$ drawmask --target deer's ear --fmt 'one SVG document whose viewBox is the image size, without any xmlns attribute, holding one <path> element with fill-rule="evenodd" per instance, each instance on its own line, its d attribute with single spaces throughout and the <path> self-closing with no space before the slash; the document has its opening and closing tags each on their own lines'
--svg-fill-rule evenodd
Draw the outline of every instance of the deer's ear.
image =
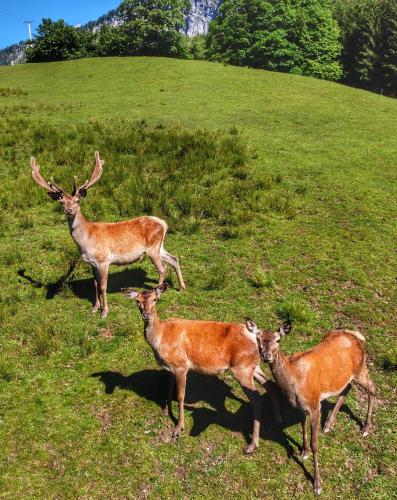
<svg viewBox="0 0 397 500">
<path fill-rule="evenodd" d="M 61 198 L 62 194 L 63 193 L 57 192 L 48 192 L 48 195 L 54 200 L 59 200 Z"/>
<path fill-rule="evenodd" d="M 245 321 L 246 328 L 247 328 L 249 332 L 255 334 L 255 335 L 259 333 L 259 330 L 255 322 L 251 319 L 247 317 Z"/>
<path fill-rule="evenodd" d="M 290 333 L 292 328 L 292 325 L 290 321 L 287 321 L 281 325 L 278 331 L 278 332 L 281 337 L 285 335 Z"/>
<path fill-rule="evenodd" d="M 162 293 L 163 293 L 171 286 L 167 283 L 163 283 L 163 284 L 158 286 L 155 290 L 156 294 L 156 297 L 159 299 Z"/>
<path fill-rule="evenodd" d="M 121 292 L 125 297 L 130 298 L 137 298 L 138 296 L 138 292 L 130 288 L 124 288 L 126 289 L 122 289 Z"/>
</svg>

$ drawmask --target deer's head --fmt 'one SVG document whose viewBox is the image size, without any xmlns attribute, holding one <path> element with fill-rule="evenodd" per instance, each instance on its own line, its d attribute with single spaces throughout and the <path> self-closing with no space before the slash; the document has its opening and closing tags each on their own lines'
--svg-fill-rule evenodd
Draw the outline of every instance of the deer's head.
<svg viewBox="0 0 397 500">
<path fill-rule="evenodd" d="M 34 157 L 31 158 L 32 176 L 36 183 L 47 191 L 51 198 L 60 202 L 67 216 L 74 216 L 78 209 L 79 203 L 82 197 L 86 196 L 87 190 L 93 186 L 101 177 L 103 170 L 104 161 L 100 159 L 99 152 L 95 152 L 95 158 L 96 164 L 90 179 L 85 181 L 79 188 L 77 185 L 77 178 L 74 176 L 74 188 L 71 194 L 68 193 L 58 185 L 55 182 L 53 178 L 48 182 L 44 179 L 40 173 L 40 167 L 37 165 Z"/>
<path fill-rule="evenodd" d="M 286 322 L 281 325 L 277 332 L 259 330 L 255 322 L 247 317 L 246 322 L 246 327 L 248 331 L 256 335 L 257 343 L 260 356 L 263 361 L 271 363 L 274 359 L 280 348 L 280 341 L 283 336 L 290 333 L 292 326 L 290 322 Z"/>
<path fill-rule="evenodd" d="M 145 321 L 149 320 L 155 311 L 157 302 L 160 298 L 161 294 L 167 290 L 171 286 L 167 283 L 163 283 L 154 289 L 139 292 L 129 288 L 122 290 L 123 295 L 129 298 L 135 298 L 143 319 Z"/>
</svg>

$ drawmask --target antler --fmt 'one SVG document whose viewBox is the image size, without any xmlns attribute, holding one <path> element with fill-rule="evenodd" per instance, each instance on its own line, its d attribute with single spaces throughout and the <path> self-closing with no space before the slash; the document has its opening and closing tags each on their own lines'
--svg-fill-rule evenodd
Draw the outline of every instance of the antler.
<svg viewBox="0 0 397 500">
<path fill-rule="evenodd" d="M 95 156 L 96 164 L 90 180 L 86 180 L 81 186 L 77 188 L 77 179 L 75 176 L 74 181 L 74 194 L 76 194 L 81 190 L 86 190 L 93 186 L 100 178 L 102 176 L 103 170 L 104 161 L 100 159 L 99 151 L 95 151 Z"/>
<path fill-rule="evenodd" d="M 34 157 L 31 157 L 32 176 L 36 183 L 45 189 L 50 193 L 63 193 L 64 191 L 61 187 L 56 184 L 52 177 L 50 182 L 45 181 L 45 180 L 42 176 L 39 171 L 40 167 L 37 165 Z"/>
</svg>

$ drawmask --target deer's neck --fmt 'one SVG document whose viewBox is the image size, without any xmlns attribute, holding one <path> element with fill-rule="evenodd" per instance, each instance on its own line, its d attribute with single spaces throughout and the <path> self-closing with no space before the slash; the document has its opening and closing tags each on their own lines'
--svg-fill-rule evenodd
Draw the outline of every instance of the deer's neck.
<svg viewBox="0 0 397 500">
<path fill-rule="evenodd" d="M 284 355 L 281 351 L 278 351 L 273 360 L 270 364 L 270 368 L 273 375 L 275 381 L 282 391 L 287 397 L 293 406 L 299 406 L 296 390 L 296 378 L 294 370 L 291 362 L 288 357 Z"/>
<path fill-rule="evenodd" d="M 156 310 L 150 317 L 150 318 L 144 322 L 144 332 L 145 338 L 150 345 L 154 350 L 157 350 L 161 337 L 161 323 Z"/>
<path fill-rule="evenodd" d="M 86 241 L 88 230 L 88 225 L 89 223 L 81 211 L 80 207 L 79 207 L 74 215 L 68 216 L 68 221 L 70 232 L 73 238 L 79 247 L 83 247 Z"/>
</svg>

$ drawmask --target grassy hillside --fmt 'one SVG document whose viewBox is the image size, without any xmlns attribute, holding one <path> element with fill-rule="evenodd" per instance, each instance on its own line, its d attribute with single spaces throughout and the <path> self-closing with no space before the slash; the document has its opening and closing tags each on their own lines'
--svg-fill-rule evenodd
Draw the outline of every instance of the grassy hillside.
<svg viewBox="0 0 397 500">
<path fill-rule="evenodd" d="M 320 458 L 325 498 L 389 498 L 396 493 L 396 373 L 397 175 L 397 101 L 314 79 L 200 62 L 150 58 L 112 58 L 0 68 L 0 343 L 0 495 L 9 498 L 201 498 L 304 498 L 311 494 L 312 462 L 300 462 L 301 432 L 297 415 L 284 405 L 284 425 L 281 431 L 272 430 L 272 413 L 265 395 L 261 447 L 251 458 L 241 453 L 251 428 L 251 411 L 241 391 L 229 373 L 217 378 L 191 374 L 188 385 L 185 433 L 176 443 L 170 439 L 173 423 L 160 412 L 165 381 L 143 336 L 143 325 L 136 305 L 119 294 L 120 286 L 151 287 L 158 278 L 150 261 L 123 268 L 112 268 L 109 283 L 109 316 L 105 321 L 91 315 L 92 282 L 90 268 L 80 260 L 59 207 L 31 180 L 29 158 L 34 153 L 45 177 L 53 175 L 63 186 L 70 187 L 74 174 L 84 181 L 93 165 L 93 154 L 97 148 L 106 162 L 102 179 L 82 202 L 83 212 L 92 219 L 117 220 L 145 213 L 166 217 L 172 229 L 166 240 L 166 249 L 180 257 L 187 288 L 184 294 L 170 289 L 159 304 L 160 316 L 241 321 L 249 314 L 263 327 L 274 328 L 286 316 L 294 321 L 294 330 L 282 345 L 287 353 L 309 348 L 332 326 L 359 329 L 366 337 L 370 371 L 378 387 L 373 434 L 363 441 L 358 432 L 366 410 L 366 396 L 356 389 L 352 390 L 331 434 L 320 436 Z"/>
</svg>

